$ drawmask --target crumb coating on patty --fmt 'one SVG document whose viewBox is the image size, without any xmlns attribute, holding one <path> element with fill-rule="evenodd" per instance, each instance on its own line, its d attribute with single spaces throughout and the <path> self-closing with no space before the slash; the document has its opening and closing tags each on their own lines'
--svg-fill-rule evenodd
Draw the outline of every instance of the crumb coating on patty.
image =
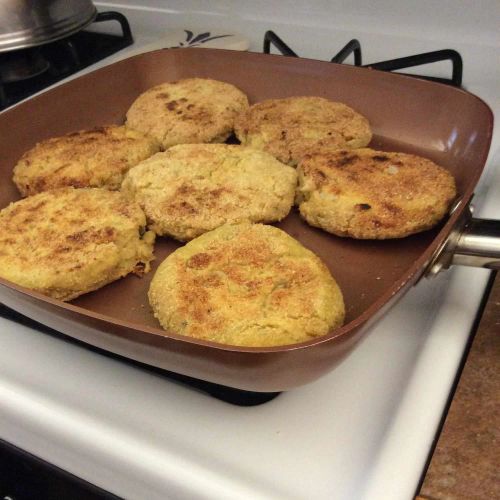
<svg viewBox="0 0 500 500">
<path fill-rule="evenodd" d="M 245 223 L 234 225 L 226 225 L 205 234 L 172 253 L 160 265 L 153 278 L 149 292 L 149 299 L 155 315 L 165 329 L 194 338 L 239 346 L 262 347 L 292 344 L 317 338 L 342 324 L 345 312 L 341 291 L 329 271 L 320 259 L 296 240 L 281 230 L 272 226 Z"/>
<path fill-rule="evenodd" d="M 345 150 L 325 155 L 310 155 L 298 167 L 299 182 L 296 200 L 302 217 L 310 224 L 337 235 L 363 239 L 400 238 L 432 228 L 446 215 L 452 202 L 457 195 L 453 176 L 445 169 L 425 158 L 409 154 L 383 152 L 365 148 L 357 150 Z"/>
<path fill-rule="evenodd" d="M 80 131 L 42 141 L 23 155 L 15 167 L 13 179 L 22 196 L 28 196 L 44 191 L 64 187 L 103 187 L 113 190 L 118 190 L 125 174 L 131 167 L 161 150 L 158 142 L 142 133 L 123 126 L 109 126 Z"/>
<path fill-rule="evenodd" d="M 285 163 L 296 166 L 305 155 L 322 151 L 331 151 L 347 148 L 359 148 L 369 145 L 372 135 L 368 120 L 363 116 L 345 104 L 318 97 L 308 97 L 304 96 L 281 99 L 271 99 L 254 104 L 236 120 L 235 133 L 242 144 L 266 151 Z"/>
<path fill-rule="evenodd" d="M 248 107 L 248 100 L 245 94 L 233 85 L 228 83 L 210 79 L 196 78 L 190 78 L 181 80 L 163 83 L 148 90 L 139 96 L 132 104 L 127 113 L 127 125 L 143 132 L 157 139 L 165 149 L 177 144 L 223 142 L 233 133 L 235 117 Z"/>
<path fill-rule="evenodd" d="M 169 235 L 184 242 L 226 223 L 246 221 L 267 223 L 282 220 L 293 206 L 297 177 L 295 169 L 283 164 L 267 153 L 236 145 L 211 144 L 178 145 L 147 160 L 130 170 L 122 185 L 122 192 L 136 200 L 146 213 L 149 227 L 160 235 Z"/>
<path fill-rule="evenodd" d="M 141 275 L 149 271 L 153 254 L 154 232 L 144 232 L 146 221 L 144 214 L 139 206 L 129 201 L 118 192 L 97 188 L 76 189 L 72 188 L 62 188 L 56 190 L 44 192 L 13 203 L 0 211 L 0 277 L 54 298 L 68 301 L 80 295 L 99 288 L 130 273 Z"/>
</svg>

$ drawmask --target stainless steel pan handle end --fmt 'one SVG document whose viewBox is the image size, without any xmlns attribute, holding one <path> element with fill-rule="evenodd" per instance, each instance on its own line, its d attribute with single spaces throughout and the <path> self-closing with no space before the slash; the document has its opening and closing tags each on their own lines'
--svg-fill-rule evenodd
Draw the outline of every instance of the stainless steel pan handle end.
<svg viewBox="0 0 500 500">
<path fill-rule="evenodd" d="M 436 276 L 440 271 L 447 269 L 452 265 L 462 265 L 500 270 L 500 220 L 472 218 L 472 207 L 468 206 L 464 212 L 461 219 L 444 243 L 434 256 L 426 271 L 426 277 Z"/>
</svg>

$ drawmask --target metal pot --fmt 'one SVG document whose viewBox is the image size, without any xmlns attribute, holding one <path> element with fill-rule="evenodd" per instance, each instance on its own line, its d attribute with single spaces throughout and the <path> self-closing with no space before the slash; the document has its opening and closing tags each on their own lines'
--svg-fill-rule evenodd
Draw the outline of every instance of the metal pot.
<svg viewBox="0 0 500 500">
<path fill-rule="evenodd" d="M 97 11 L 91 0 L 0 0 L 0 53 L 48 43 L 67 36 L 80 30 L 88 24 L 92 22 L 97 14 Z"/>
</svg>

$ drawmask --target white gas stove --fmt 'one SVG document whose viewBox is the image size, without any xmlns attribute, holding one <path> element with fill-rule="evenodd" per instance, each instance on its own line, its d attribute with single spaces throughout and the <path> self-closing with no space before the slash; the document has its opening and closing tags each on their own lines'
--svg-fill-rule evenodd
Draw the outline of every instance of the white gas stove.
<svg viewBox="0 0 500 500">
<path fill-rule="evenodd" d="M 126 498 L 171 499 L 412 499 L 418 486 L 489 277 L 487 270 L 455 267 L 431 280 L 421 280 L 375 328 L 337 369 L 316 382 L 281 395 L 264 405 L 245 408 L 225 403 L 136 366 L 100 354 L 79 345 L 0 317 L 0 438 L 110 492 Z M 464 57 L 464 88 L 482 97 L 498 116 L 500 112 L 498 51 L 500 46 L 496 23 L 500 16 L 500 4 L 494 0 L 465 6 L 459 1 L 430 2 L 395 2 L 215 1 L 156 1 L 96 2 L 100 10 L 116 10 L 127 16 L 136 43 L 86 71 L 138 52 L 168 45 L 166 36 L 184 29 L 196 34 L 217 32 L 238 33 L 251 50 L 261 51 L 265 31 L 272 30 L 301 56 L 328 60 L 353 37 L 361 42 L 364 64 L 452 47 Z M 500 131 L 496 127 L 489 162 L 475 197 L 476 216 L 496 218 L 500 215 Z M 438 76 L 451 74 L 447 62 L 405 71 Z"/>
</svg>

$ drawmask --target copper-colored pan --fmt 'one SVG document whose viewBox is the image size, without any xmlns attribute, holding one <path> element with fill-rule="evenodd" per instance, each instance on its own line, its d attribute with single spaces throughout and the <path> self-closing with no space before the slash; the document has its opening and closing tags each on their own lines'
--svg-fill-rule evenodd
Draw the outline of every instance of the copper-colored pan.
<svg viewBox="0 0 500 500">
<path fill-rule="evenodd" d="M 127 109 L 139 93 L 160 82 L 194 76 L 215 78 L 233 83 L 247 93 L 251 102 L 272 98 L 300 95 L 324 96 L 350 105 L 368 117 L 375 134 L 371 147 L 421 154 L 448 168 L 456 178 L 460 200 L 451 216 L 439 228 L 400 240 L 360 241 L 339 238 L 310 227 L 294 212 L 278 225 L 319 255 L 329 267 L 343 290 L 347 309 L 346 325 L 318 340 L 291 346 L 268 348 L 239 348 L 198 341 L 163 331 L 149 309 L 146 293 L 156 266 L 180 244 L 165 238 L 159 239 L 156 246 L 156 259 L 152 272 L 141 279 L 131 276 L 65 304 L 0 279 L 0 301 L 25 315 L 94 346 L 152 365 L 193 377 L 237 388 L 263 392 L 285 390 L 312 381 L 333 368 L 353 347 L 368 327 L 402 295 L 403 291 L 418 280 L 464 214 L 487 157 L 492 131 L 492 112 L 481 100 L 466 92 L 439 84 L 373 70 L 308 60 L 258 54 L 204 49 L 155 51 L 122 61 L 66 83 L 0 114 L 0 207 L 20 197 L 11 181 L 12 169 L 21 154 L 40 140 L 72 131 L 112 123 L 122 123 Z"/>
</svg>

